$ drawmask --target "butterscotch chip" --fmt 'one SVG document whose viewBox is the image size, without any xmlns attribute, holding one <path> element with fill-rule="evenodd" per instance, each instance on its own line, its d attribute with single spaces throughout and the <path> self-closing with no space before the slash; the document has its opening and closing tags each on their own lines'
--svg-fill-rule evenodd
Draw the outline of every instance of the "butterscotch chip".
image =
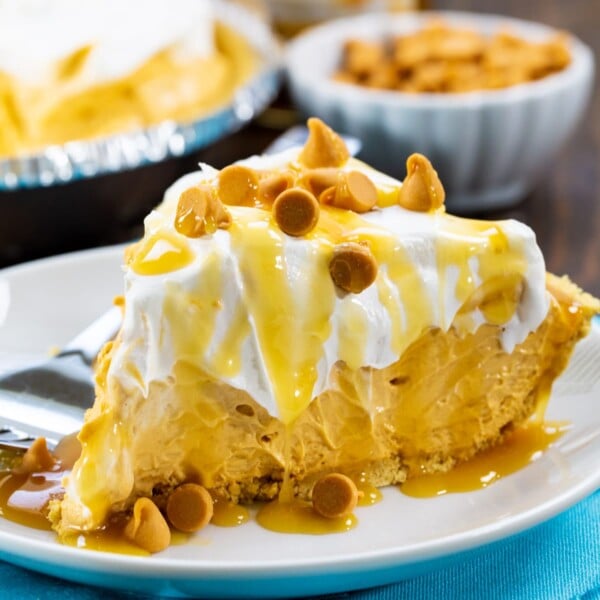
<svg viewBox="0 0 600 600">
<path fill-rule="evenodd" d="M 179 485 L 170 495 L 167 502 L 166 509 L 167 516 L 171 524 L 177 529 L 184 532 L 192 532 L 197 531 L 207 525 L 210 521 L 213 515 L 213 501 L 209 492 L 202 486 L 191 483 Z"/>
<path fill-rule="evenodd" d="M 312 193 L 302 188 L 296 187 L 285 191 L 279 195 L 273 205 L 273 215 L 278 225 L 284 233 L 293 236 L 300 236 L 304 235 L 313 229 L 318 222 L 320 211 L 319 203 Z"/>
<path fill-rule="evenodd" d="M 345 164 L 350 157 L 349 152 L 342 138 L 321 120 L 317 118 L 310 118 L 307 123 L 309 130 L 309 135 L 306 143 L 298 158 L 299 162 L 309 168 L 330 167 L 340 167 Z"/>
<path fill-rule="evenodd" d="M 274 173 L 263 178 L 259 183 L 258 197 L 260 201 L 266 204 L 271 205 L 281 193 L 294 186 L 294 175 L 290 172 L 286 171 L 279 173 Z"/>
<path fill-rule="evenodd" d="M 133 513 L 124 530 L 125 536 L 141 548 L 151 553 L 155 553 L 163 550 L 169 546 L 171 538 L 171 533 L 168 524 L 157 506 L 148 498 L 143 497 L 136 500 L 133 510 Z"/>
<path fill-rule="evenodd" d="M 340 172 L 337 168 L 316 168 L 307 170 L 301 175 L 298 181 L 298 185 L 305 187 L 311 191 L 317 199 L 319 198 L 323 191 L 337 185 L 338 179 Z"/>
<path fill-rule="evenodd" d="M 407 176 L 404 181 L 400 190 L 399 199 L 399 204 L 406 209 L 415 211 L 424 212 L 435 210 L 443 205 L 445 198 L 445 192 L 437 173 L 427 158 L 421 154 L 415 153 L 410 156 L 407 160 Z"/>
<path fill-rule="evenodd" d="M 218 228 L 221 229 L 226 229 L 231 225 L 232 221 L 230 213 L 219 199 L 212 193 L 209 197 L 208 207 L 206 219 L 205 218 L 207 232 L 212 233 Z"/>
<path fill-rule="evenodd" d="M 348 40 L 344 46 L 345 64 L 349 72 L 359 77 L 367 74 L 378 67 L 384 59 L 385 53 L 383 46 L 376 42 L 372 42 L 357 40 Z"/>
<path fill-rule="evenodd" d="M 334 473 L 325 476 L 318 480 L 314 486 L 312 492 L 312 502 L 314 510 L 321 515 L 327 518 L 338 518 L 350 515 L 355 508 L 357 504 L 359 494 L 356 486 L 352 480 L 343 474 L 338 473 Z"/>
<path fill-rule="evenodd" d="M 320 204 L 327 205 L 333 205 L 336 196 L 337 186 L 333 186 L 326 189 L 320 194 L 318 198 Z"/>
<path fill-rule="evenodd" d="M 204 220 L 206 215 L 208 200 L 208 195 L 198 187 L 193 187 L 184 191 L 180 196 L 177 207 L 174 226 L 176 230 L 183 235 L 190 237 L 199 237 L 204 234 L 205 230 Z"/>
<path fill-rule="evenodd" d="M 257 172 L 245 166 L 239 165 L 230 165 L 220 171 L 218 179 L 218 192 L 219 198 L 223 203 L 228 205 L 251 206 L 255 205 L 258 196 L 259 184 L 259 177 Z"/>
<path fill-rule="evenodd" d="M 436 62 L 430 62 L 422 65 L 413 75 L 412 82 L 420 91 L 431 92 L 440 92 L 444 91 L 446 83 L 446 75 L 448 68 L 446 65 Z"/>
<path fill-rule="evenodd" d="M 377 189 L 368 176 L 358 171 L 340 174 L 340 179 L 337 186 L 335 195 L 330 203 L 336 207 L 355 211 L 358 213 L 363 213 L 371 210 L 377 201 Z M 328 199 L 324 196 L 324 200 Z"/>
<path fill-rule="evenodd" d="M 399 69 L 414 69 L 420 64 L 428 60 L 430 56 L 431 50 L 428 43 L 423 40 L 418 40 L 413 36 L 408 36 L 404 38 L 400 37 L 395 39 L 392 44 L 393 49 L 392 54 L 394 62 Z"/>
<path fill-rule="evenodd" d="M 183 235 L 194 238 L 199 237 L 207 233 L 213 233 L 216 229 L 229 227 L 231 223 L 231 216 L 222 203 L 215 195 L 211 188 L 203 185 L 190 188 L 182 192 L 178 202 L 175 219 L 175 229 Z"/>
<path fill-rule="evenodd" d="M 462 30 L 443 29 L 439 41 L 438 39 L 433 54 L 433 58 L 450 61 L 467 61 L 471 60 L 475 61 L 479 59 L 483 53 L 485 48 L 485 39 L 475 31 Z"/>
<path fill-rule="evenodd" d="M 353 171 L 345 175 L 342 186 L 344 193 L 347 197 L 351 209 L 357 212 L 365 212 L 370 210 L 377 203 L 377 189 L 369 177 L 361 172 Z"/>
<path fill-rule="evenodd" d="M 382 89 L 395 89 L 398 79 L 397 67 L 390 61 L 384 61 L 377 68 L 372 70 L 363 80 L 363 85 L 373 88 Z"/>
<path fill-rule="evenodd" d="M 45 437 L 38 437 L 27 450 L 23 456 L 21 462 L 14 470 L 15 473 L 24 474 L 28 474 L 50 470 L 54 466 L 56 461 L 48 449 Z"/>
<path fill-rule="evenodd" d="M 364 244 L 353 242 L 345 242 L 335 247 L 332 258 L 329 265 L 329 271 L 333 281 L 337 286 L 346 291 L 353 293 L 359 293 L 368 287 L 375 281 L 378 269 L 377 263 L 368 246 Z"/>
</svg>

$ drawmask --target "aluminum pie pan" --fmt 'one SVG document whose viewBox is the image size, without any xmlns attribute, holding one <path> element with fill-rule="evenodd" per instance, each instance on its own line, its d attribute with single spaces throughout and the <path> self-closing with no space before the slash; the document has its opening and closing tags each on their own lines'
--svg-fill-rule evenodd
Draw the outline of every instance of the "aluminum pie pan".
<svg viewBox="0 0 600 600">
<path fill-rule="evenodd" d="M 280 87 L 282 75 L 281 58 L 281 47 L 267 24 L 254 14 L 238 5 L 215 2 L 215 18 L 244 35 L 257 54 L 260 62 L 259 69 L 248 82 L 238 88 L 228 103 L 213 112 L 207 113 L 195 120 L 185 123 L 169 120 L 145 128 L 89 140 L 78 140 L 59 145 L 50 145 L 30 155 L 0 159 L 0 191 L 10 191 L 55 186 L 102 175 L 130 170 L 194 152 L 241 128 L 264 110 L 276 96 Z"/>
</svg>

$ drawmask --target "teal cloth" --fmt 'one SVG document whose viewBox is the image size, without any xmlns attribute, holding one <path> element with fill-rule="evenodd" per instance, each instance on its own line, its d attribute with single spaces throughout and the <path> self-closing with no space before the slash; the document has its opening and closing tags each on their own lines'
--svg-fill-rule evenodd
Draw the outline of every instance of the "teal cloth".
<svg viewBox="0 0 600 600">
<path fill-rule="evenodd" d="M 330 596 L 330 600 L 425 600 L 441 598 L 445 600 L 564 600 L 576 598 L 583 600 L 600 600 L 600 491 L 591 496 L 552 520 L 518 536 L 499 542 L 470 554 L 465 560 L 454 565 L 413 579 L 384 587 Z M 106 600 L 107 591 L 74 584 L 44 576 L 0 562 L 0 599 L 27 598 L 40 598 L 52 600 Z M 147 598 L 143 596 L 110 592 L 108 597 L 118 600 Z"/>
</svg>

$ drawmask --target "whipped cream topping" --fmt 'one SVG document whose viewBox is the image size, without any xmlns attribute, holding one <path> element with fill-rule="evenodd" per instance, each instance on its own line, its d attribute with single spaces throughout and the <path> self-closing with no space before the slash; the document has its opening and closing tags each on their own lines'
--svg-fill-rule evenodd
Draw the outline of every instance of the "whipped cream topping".
<svg viewBox="0 0 600 600">
<path fill-rule="evenodd" d="M 120 78 L 132 72 L 160 50 L 171 47 L 178 55 L 200 57 L 209 56 L 213 51 L 213 13 L 210 0 L 92 0 L 0 0 L 0 70 L 30 84 L 37 84 L 51 76 L 58 61 L 85 47 L 92 46 L 86 65 L 86 76 L 93 81 L 106 81 Z"/>
<path fill-rule="evenodd" d="M 443 209 L 421 214 L 392 205 L 359 215 L 346 211 L 322 212 L 318 230 L 302 238 L 290 238 L 277 229 L 268 210 L 230 205 L 233 226 L 199 238 L 187 238 L 174 231 L 174 216 L 180 192 L 200 182 L 214 180 L 216 171 L 205 165 L 201 171 L 184 176 L 167 191 L 163 204 L 145 219 L 146 234 L 134 260 L 126 269 L 126 306 L 124 323 L 108 374 L 126 389 L 136 389 L 147 395 L 151 381 L 170 381 L 176 362 L 187 361 L 206 374 L 247 392 L 274 416 L 290 423 L 327 385 L 332 366 L 341 360 L 354 369 L 364 366 L 383 368 L 393 363 L 426 328 L 437 327 L 445 331 L 452 326 L 467 334 L 486 322 L 502 325 L 501 342 L 508 353 L 542 322 L 549 308 L 544 261 L 531 229 L 515 221 L 490 222 L 461 219 L 446 214 Z M 343 230 L 344 240 L 367 239 L 379 262 L 377 282 L 358 294 L 341 293 L 330 280 L 326 259 L 335 244 L 330 231 Z M 499 321 L 494 312 L 480 305 L 465 309 L 483 288 L 491 299 L 517 280 L 523 288 L 512 310 Z M 283 169 L 294 163 L 298 148 L 276 156 L 251 158 L 240 163 L 258 170 Z M 353 158 L 343 169 L 364 171 L 381 190 L 397 191 L 401 183 L 377 172 Z"/>
</svg>

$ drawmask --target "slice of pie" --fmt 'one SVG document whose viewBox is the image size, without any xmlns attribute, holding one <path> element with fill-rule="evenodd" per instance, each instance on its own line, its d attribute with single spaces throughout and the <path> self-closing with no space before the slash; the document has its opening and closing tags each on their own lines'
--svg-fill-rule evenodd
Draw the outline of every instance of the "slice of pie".
<svg viewBox="0 0 600 600">
<path fill-rule="evenodd" d="M 126 251 L 124 321 L 116 340 L 106 346 L 97 362 L 97 398 L 79 435 L 83 452 L 65 482 L 65 497 L 53 506 L 52 517 L 59 534 L 102 528 L 113 514 L 127 513 L 139 497 L 151 498 L 161 507 L 173 488 L 189 481 L 236 502 L 274 499 L 284 486 L 289 496 L 309 497 L 315 480 L 330 472 L 362 477 L 379 487 L 421 474 L 446 470 L 501 440 L 506 433 L 544 408 L 552 382 L 566 365 L 575 343 L 586 334 L 600 303 L 566 279 L 548 275 L 532 230 L 516 221 L 487 222 L 456 218 L 445 213 L 443 189 L 430 163 L 421 155 L 410 156 L 403 184 L 350 157 L 341 139 L 321 122 L 312 118 L 307 145 L 274 156 L 254 157 L 218 171 L 206 167 L 179 180 L 168 190 L 163 203 L 145 219 L 145 237 Z"/>
</svg>

